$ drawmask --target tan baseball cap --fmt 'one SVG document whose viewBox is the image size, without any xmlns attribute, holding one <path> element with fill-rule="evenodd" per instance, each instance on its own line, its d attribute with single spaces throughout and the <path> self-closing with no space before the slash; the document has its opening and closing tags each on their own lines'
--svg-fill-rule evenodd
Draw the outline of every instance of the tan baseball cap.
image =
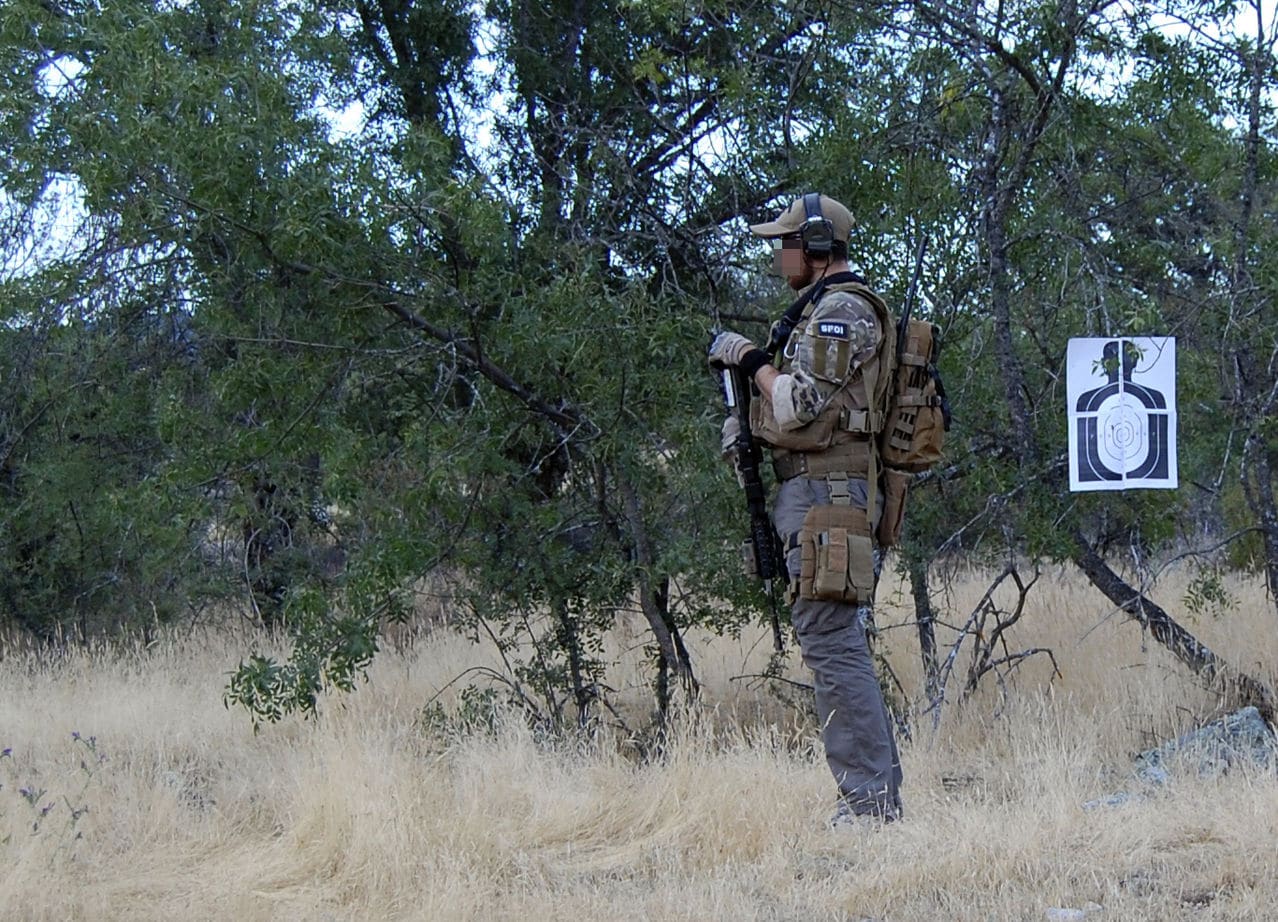
<svg viewBox="0 0 1278 922">
<path fill-rule="evenodd" d="M 807 216 L 803 197 L 799 197 L 773 221 L 750 226 L 750 231 L 759 237 L 770 238 L 780 237 L 797 233 L 806 221 Z M 819 195 L 821 215 L 832 224 L 835 241 L 848 242 L 854 222 L 849 210 L 839 202 L 825 195 Z"/>
</svg>

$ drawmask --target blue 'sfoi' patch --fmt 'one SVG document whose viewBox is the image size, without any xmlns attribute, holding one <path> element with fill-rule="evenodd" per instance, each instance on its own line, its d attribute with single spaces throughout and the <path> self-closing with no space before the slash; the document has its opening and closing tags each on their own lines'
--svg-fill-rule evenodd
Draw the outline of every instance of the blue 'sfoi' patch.
<svg viewBox="0 0 1278 922">
<path fill-rule="evenodd" d="M 837 321 L 819 321 L 817 325 L 817 335 L 821 337 L 848 340 L 849 336 L 848 324 Z"/>
</svg>

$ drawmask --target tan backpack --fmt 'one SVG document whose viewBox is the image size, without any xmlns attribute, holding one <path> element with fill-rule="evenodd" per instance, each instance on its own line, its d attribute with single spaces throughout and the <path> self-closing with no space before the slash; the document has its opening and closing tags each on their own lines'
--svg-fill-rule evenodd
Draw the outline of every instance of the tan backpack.
<svg viewBox="0 0 1278 922">
<path fill-rule="evenodd" d="M 915 474 L 929 469 L 941 458 L 945 433 L 950 427 L 950 412 L 936 363 L 939 351 L 939 330 L 933 323 L 909 318 L 907 313 L 904 324 L 898 325 L 896 362 L 893 385 L 889 393 L 885 423 L 878 440 L 880 459 L 883 465 L 884 510 L 879 524 L 877 537 L 882 546 L 895 546 L 900 540 L 909 485 Z"/>
</svg>

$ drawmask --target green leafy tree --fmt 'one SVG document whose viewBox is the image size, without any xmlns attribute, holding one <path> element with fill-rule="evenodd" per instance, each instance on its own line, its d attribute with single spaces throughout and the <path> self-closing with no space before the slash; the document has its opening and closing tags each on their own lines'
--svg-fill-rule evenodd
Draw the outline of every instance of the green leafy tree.
<svg viewBox="0 0 1278 922">
<path fill-rule="evenodd" d="M 1186 5 L 1184 38 L 1169 36 L 1143 7 L 1028 0 L 986 8 L 927 3 L 600 2 L 363 0 L 163 3 L 13 0 L 0 14 L 0 180 L 5 257 L 1 277 L 0 594 L 5 620 L 41 634 L 172 620 L 206 598 L 239 598 L 253 618 L 289 627 L 297 641 L 290 659 L 248 658 L 227 693 L 264 719 L 314 709 L 325 687 L 352 687 L 376 653 L 380 624 L 408 615 L 423 579 L 446 587 L 456 621 L 506 656 L 505 687 L 538 719 L 589 722 L 607 698 L 601 636 L 620 612 L 635 609 L 648 627 L 657 712 L 698 683 L 683 637 L 690 625 L 735 631 L 767 606 L 734 564 L 743 512 L 716 451 L 719 408 L 702 353 L 711 326 L 724 322 L 762 339 L 784 301 L 744 230 L 794 193 L 818 187 L 848 203 L 859 220 L 851 247 L 877 288 L 945 327 L 942 365 L 958 417 L 947 464 L 917 482 L 902 560 L 913 584 L 932 699 L 940 696 L 931 583 L 951 563 L 1069 560 L 1197 670 L 1213 674 L 1223 666 L 1151 601 L 1151 560 L 1192 539 L 1176 521 L 1217 522 L 1231 509 L 1268 549 L 1278 534 L 1271 493 L 1270 235 L 1272 35 L 1233 30 L 1226 10 Z M 1071 497 L 1066 490 L 1063 358 L 1070 335 L 1172 332 L 1184 343 L 1184 471 L 1210 490 L 1166 496 Z"/>
</svg>

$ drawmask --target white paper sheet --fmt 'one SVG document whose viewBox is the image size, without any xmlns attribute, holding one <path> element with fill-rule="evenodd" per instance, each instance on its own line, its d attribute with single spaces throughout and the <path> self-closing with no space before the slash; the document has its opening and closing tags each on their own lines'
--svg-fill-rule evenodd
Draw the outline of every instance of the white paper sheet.
<svg viewBox="0 0 1278 922">
<path fill-rule="evenodd" d="M 1176 438 L 1175 338 L 1113 338 L 1075 338 L 1068 341 L 1066 385 L 1069 413 L 1070 490 L 1075 491 L 1138 489 L 1175 489 L 1178 485 Z"/>
</svg>

